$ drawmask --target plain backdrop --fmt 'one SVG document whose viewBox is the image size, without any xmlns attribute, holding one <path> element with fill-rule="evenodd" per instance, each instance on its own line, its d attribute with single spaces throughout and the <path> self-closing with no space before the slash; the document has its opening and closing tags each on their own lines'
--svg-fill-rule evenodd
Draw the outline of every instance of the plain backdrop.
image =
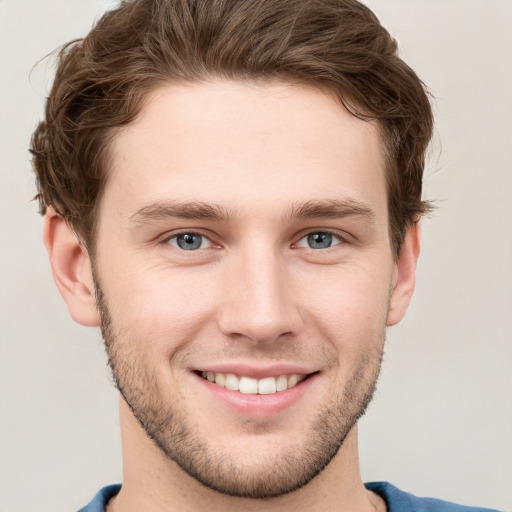
<svg viewBox="0 0 512 512">
<path fill-rule="evenodd" d="M 403 323 L 389 331 L 384 368 L 377 395 L 360 428 L 362 471 L 365 480 L 385 479 L 412 493 L 512 511 L 512 71 L 512 0 L 372 0 L 368 2 L 398 41 L 404 58 L 428 84 L 435 98 L 436 133 L 425 178 L 426 198 L 438 200 L 438 211 L 422 223 L 422 247 L 415 298 Z M 85 504 L 102 485 L 122 480 L 116 393 L 111 384 L 99 332 L 73 324 L 53 284 L 41 238 L 42 222 L 31 199 L 35 192 L 28 151 L 30 135 L 40 115 L 53 67 L 45 61 L 30 74 L 32 66 L 59 44 L 86 33 L 95 18 L 114 3 L 97 0 L 0 0 L 0 259 L 0 512 L 76 510 Z"/>
</svg>

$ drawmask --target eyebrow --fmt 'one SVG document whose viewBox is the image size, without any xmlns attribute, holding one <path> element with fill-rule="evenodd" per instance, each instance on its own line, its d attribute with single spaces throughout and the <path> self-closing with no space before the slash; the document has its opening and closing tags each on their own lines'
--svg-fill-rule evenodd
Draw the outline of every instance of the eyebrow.
<svg viewBox="0 0 512 512">
<path fill-rule="evenodd" d="M 346 199 L 342 200 L 313 200 L 302 203 L 295 203 L 292 208 L 290 217 L 300 219 L 308 219 L 323 218 L 338 219 L 348 217 L 362 217 L 373 223 L 376 217 L 374 210 L 366 204 L 357 200 L 351 199 Z"/>
<path fill-rule="evenodd" d="M 161 221 L 171 218 L 190 220 L 207 220 L 217 222 L 230 222 L 238 216 L 234 212 L 218 204 L 211 204 L 198 201 L 177 202 L 173 201 L 155 201 L 137 210 L 129 219 L 136 224 L 143 224 L 149 221 Z M 337 219 L 348 217 L 362 217 L 373 223 L 375 219 L 375 213 L 368 205 L 353 199 L 346 199 L 342 200 L 312 200 L 293 204 L 289 212 L 285 217 L 301 220 L 306 219 L 324 218 Z"/>
<path fill-rule="evenodd" d="M 234 213 L 229 211 L 220 205 L 210 204 L 198 201 L 183 202 L 165 201 L 156 201 L 143 207 L 130 216 L 130 220 L 136 224 L 143 223 L 150 221 L 158 221 L 172 218 L 194 220 L 208 220 L 220 222 L 224 222 L 228 221 L 234 217 Z"/>
</svg>

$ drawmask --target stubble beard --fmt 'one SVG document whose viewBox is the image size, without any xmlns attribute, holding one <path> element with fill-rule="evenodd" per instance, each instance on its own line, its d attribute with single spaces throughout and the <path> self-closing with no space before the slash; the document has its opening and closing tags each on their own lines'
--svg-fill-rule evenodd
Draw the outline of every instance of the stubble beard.
<svg viewBox="0 0 512 512">
<path fill-rule="evenodd" d="M 337 454 L 348 434 L 366 410 L 373 397 L 381 366 L 385 333 L 385 326 L 373 353 L 362 355 L 355 370 L 342 391 L 332 398 L 318 414 L 300 445 L 277 453 L 270 453 L 256 464 L 241 457 L 236 453 L 220 453 L 205 436 L 195 430 L 184 413 L 163 400 L 156 376 L 146 364 L 144 354 L 138 354 L 116 331 L 104 294 L 95 279 L 97 304 L 101 319 L 101 329 L 115 385 L 137 420 L 148 436 L 165 455 L 169 459 L 177 464 L 189 475 L 205 486 L 226 495 L 244 498 L 261 499 L 278 497 L 294 491 L 306 485 L 326 467 Z"/>
</svg>

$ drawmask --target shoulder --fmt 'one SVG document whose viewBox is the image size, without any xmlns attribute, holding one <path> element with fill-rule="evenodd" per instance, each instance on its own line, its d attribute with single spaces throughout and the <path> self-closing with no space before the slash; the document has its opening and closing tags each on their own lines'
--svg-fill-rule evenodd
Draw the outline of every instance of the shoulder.
<svg viewBox="0 0 512 512">
<path fill-rule="evenodd" d="M 89 504 L 79 510 L 78 512 L 104 512 L 107 502 L 118 493 L 121 488 L 121 484 L 115 484 L 104 487 L 100 490 Z"/>
<path fill-rule="evenodd" d="M 431 498 L 421 498 L 400 490 L 394 486 L 386 482 L 372 482 L 365 484 L 366 488 L 376 493 L 385 500 L 388 508 L 388 512 L 499 512 L 488 508 L 471 507 L 460 505 L 437 499 Z"/>
</svg>

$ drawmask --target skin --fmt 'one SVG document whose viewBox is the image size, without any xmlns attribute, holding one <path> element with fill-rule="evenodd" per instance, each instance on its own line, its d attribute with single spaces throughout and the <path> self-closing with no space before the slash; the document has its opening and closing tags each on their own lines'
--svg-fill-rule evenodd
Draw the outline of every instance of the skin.
<svg viewBox="0 0 512 512">
<path fill-rule="evenodd" d="M 219 81 L 201 84 L 164 86 L 152 93 L 137 121 L 119 131 L 112 146 L 112 167 L 101 203 L 94 277 L 90 258 L 66 223 L 50 209 L 45 223 L 45 240 L 56 282 L 74 319 L 82 324 L 102 327 L 117 384 L 122 391 L 121 414 L 124 466 L 123 490 L 109 505 L 109 511 L 162 510 L 304 510 L 385 510 L 384 501 L 364 489 L 359 472 L 356 421 L 371 396 L 378 374 L 386 327 L 401 321 L 413 292 L 415 267 L 419 251 L 417 226 L 409 227 L 398 260 L 393 257 L 389 236 L 385 176 L 385 159 L 377 126 L 354 118 L 328 95 L 313 89 L 278 83 L 259 85 Z M 276 412 L 251 402 L 244 408 L 228 406 L 195 371 L 216 367 L 237 368 L 240 373 L 282 371 L 293 367 L 313 376 L 303 382 L 299 396 Z M 200 233 L 202 246 L 190 252 L 179 248 L 177 234 Z M 308 234 L 332 233 L 332 246 L 312 249 Z"/>
</svg>

